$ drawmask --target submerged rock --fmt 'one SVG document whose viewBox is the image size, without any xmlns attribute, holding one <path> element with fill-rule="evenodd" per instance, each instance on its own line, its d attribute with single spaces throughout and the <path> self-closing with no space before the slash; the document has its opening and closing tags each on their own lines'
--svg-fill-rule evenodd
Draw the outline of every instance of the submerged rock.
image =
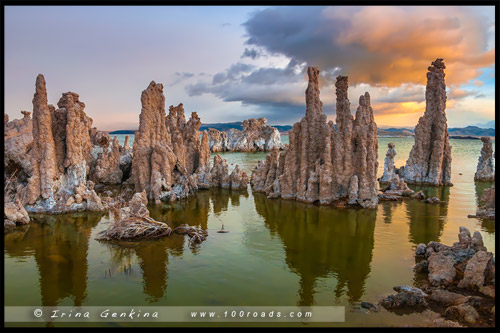
<svg viewBox="0 0 500 333">
<path fill-rule="evenodd" d="M 404 168 L 404 180 L 409 184 L 424 184 L 437 186 L 444 185 L 452 185 L 450 181 L 451 173 L 451 147 L 449 143 L 449 137 L 445 110 L 446 106 L 446 90 L 444 69 L 446 68 L 442 60 L 438 58 L 428 67 L 426 93 L 426 109 L 415 128 L 415 143 L 410 152 L 409 157 Z"/>
<path fill-rule="evenodd" d="M 326 122 L 326 115 L 322 113 L 322 103 L 319 97 L 319 70 L 314 67 L 308 67 L 309 82 L 306 92 L 306 116 L 299 122 L 294 124 L 289 134 L 289 145 L 282 153 L 273 152 L 266 158 L 266 162 L 258 164 L 252 173 L 251 182 L 254 191 L 264 192 L 271 198 L 291 199 L 309 203 L 318 202 L 325 205 L 336 204 L 341 201 L 367 208 L 375 208 L 378 202 L 376 172 L 378 167 L 377 156 L 377 128 L 375 123 L 368 93 L 360 97 L 355 120 L 350 111 L 350 105 L 347 95 L 347 77 L 339 76 L 336 83 L 337 91 L 337 128 L 334 128 L 333 122 Z"/>
<path fill-rule="evenodd" d="M 274 149 L 283 149 L 284 146 L 281 143 L 281 139 L 279 131 L 277 129 L 266 124 L 267 120 L 264 118 L 255 119 L 251 118 L 242 122 L 243 130 L 231 129 L 227 132 L 221 132 L 212 128 L 208 130 L 210 151 L 212 152 L 235 151 L 245 152 L 260 151 L 268 151 Z"/>
<path fill-rule="evenodd" d="M 483 142 L 483 147 L 482 147 L 480 156 L 478 161 L 477 170 L 474 177 L 475 181 L 495 181 L 495 172 L 493 162 L 493 149 L 492 142 L 491 138 L 487 137 L 481 137 L 481 141 Z"/>
<path fill-rule="evenodd" d="M 421 289 L 409 286 L 404 285 L 400 286 L 394 287 L 394 290 L 399 293 L 394 295 L 390 295 L 386 297 L 380 301 L 380 305 L 389 310 L 403 310 L 416 311 L 420 310 L 427 305 L 425 298 L 428 295 L 421 290 Z"/>
</svg>

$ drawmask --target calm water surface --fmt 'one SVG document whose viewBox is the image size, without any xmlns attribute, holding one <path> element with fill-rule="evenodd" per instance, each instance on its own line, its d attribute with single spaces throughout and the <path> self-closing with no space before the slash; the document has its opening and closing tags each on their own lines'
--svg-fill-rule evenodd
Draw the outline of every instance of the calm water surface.
<svg viewBox="0 0 500 333">
<path fill-rule="evenodd" d="M 415 283 L 413 270 L 415 245 L 435 240 L 449 245 L 456 241 L 459 226 L 466 226 L 471 232 L 479 230 L 489 251 L 495 251 L 495 222 L 466 218 L 476 211 L 478 195 L 491 183 L 474 184 L 473 178 L 482 143 L 478 140 L 452 140 L 452 187 L 423 188 L 427 195 L 434 195 L 447 202 L 439 205 L 428 205 L 415 200 L 381 203 L 376 210 L 346 209 L 322 207 L 283 200 L 271 200 L 259 193 L 220 190 L 200 191 L 197 196 L 171 205 L 150 206 L 152 218 L 174 225 L 186 223 L 208 229 L 208 240 L 192 250 L 184 236 L 177 235 L 157 241 L 132 242 L 121 245 L 98 242 L 94 239 L 97 233 L 107 227 L 111 217 L 101 213 L 54 216 L 32 216 L 35 222 L 5 235 L 5 305 L 98 305 L 107 306 L 130 305 L 253 305 L 257 306 L 288 305 L 346 305 L 346 322 L 333 324 L 337 326 L 368 326 L 421 325 L 427 313 L 398 316 L 384 310 L 370 314 L 354 309 L 353 304 L 362 301 L 376 302 L 381 296 L 391 293 L 395 285 Z M 404 165 L 414 138 L 379 138 L 379 177 L 383 171 L 383 164 L 388 142 L 395 142 L 398 153 L 395 159 L 396 166 Z M 265 158 L 266 153 L 222 153 L 224 158 L 250 172 L 258 161 Z M 223 225 L 230 233 L 217 233 Z M 124 135 L 118 138 L 123 144 Z"/>
</svg>

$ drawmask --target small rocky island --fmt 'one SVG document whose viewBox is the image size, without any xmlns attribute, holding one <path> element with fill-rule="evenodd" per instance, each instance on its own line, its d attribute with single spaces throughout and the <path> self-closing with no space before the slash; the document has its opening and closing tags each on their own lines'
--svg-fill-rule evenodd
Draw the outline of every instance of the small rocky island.
<svg viewBox="0 0 500 333">
<path fill-rule="evenodd" d="M 395 293 L 380 300 L 379 304 L 389 311 L 402 314 L 430 310 L 436 314 L 429 325 L 450 327 L 494 325 L 495 303 L 495 259 L 493 253 L 486 250 L 481 234 L 477 231 L 472 234 L 466 227 L 460 227 L 458 237 L 459 241 L 450 246 L 435 242 L 424 243 L 418 245 L 415 252 L 416 265 L 414 269 L 418 283 L 417 287 L 403 285 L 394 287 Z"/>
<path fill-rule="evenodd" d="M 275 128 L 266 124 L 267 120 L 264 118 L 255 119 L 251 118 L 242 122 L 242 130 L 235 129 L 233 128 L 226 132 L 210 128 L 208 132 L 209 147 L 211 152 L 223 152 L 227 151 L 234 152 L 242 152 L 269 151 L 275 149 L 283 149 L 284 147 L 282 143 L 279 131 Z"/>
</svg>

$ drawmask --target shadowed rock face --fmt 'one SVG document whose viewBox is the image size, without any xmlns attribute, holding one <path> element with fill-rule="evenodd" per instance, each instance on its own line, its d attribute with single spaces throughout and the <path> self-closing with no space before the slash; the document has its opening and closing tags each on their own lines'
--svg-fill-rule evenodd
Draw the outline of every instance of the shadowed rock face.
<svg viewBox="0 0 500 333">
<path fill-rule="evenodd" d="M 481 154 L 478 161 L 477 170 L 474 179 L 477 181 L 494 181 L 495 177 L 495 173 L 493 163 L 493 151 L 492 142 L 491 138 L 487 137 L 482 137 L 481 140 L 483 142 L 483 146 L 481 150 Z"/>
<path fill-rule="evenodd" d="M 227 132 L 221 132 L 215 129 L 209 129 L 209 144 L 211 152 L 236 151 L 246 152 L 255 151 L 268 151 L 274 149 L 282 149 L 281 139 L 279 131 L 277 129 L 266 124 L 267 120 L 264 118 L 244 120 L 242 124 L 243 130 L 232 129 Z"/>
<path fill-rule="evenodd" d="M 168 116 L 165 115 L 165 98 L 163 94 L 163 86 L 152 81 L 146 90 L 142 92 L 141 100 L 142 104 L 139 129 L 136 133 L 133 148 L 132 174 L 136 192 L 146 191 L 147 197 L 157 203 L 163 200 L 174 200 L 188 196 L 200 188 L 205 188 L 222 186 L 222 179 L 229 177 L 227 168 L 216 167 L 224 172 L 215 174 L 210 167 L 210 152 L 208 142 L 208 134 L 205 130 L 200 140 L 199 131 L 201 121 L 195 111 L 186 123 L 182 104 L 170 107 Z M 214 168 L 216 163 L 214 158 Z"/>
<path fill-rule="evenodd" d="M 438 58 L 428 67 L 426 93 L 426 109 L 415 128 L 415 143 L 411 151 L 404 170 L 404 178 L 407 183 L 412 184 L 424 184 L 437 186 L 446 185 L 452 185 L 450 181 L 451 173 L 451 147 L 449 143 L 449 138 L 447 126 L 447 120 L 445 111 L 446 107 L 446 90 L 444 69 L 446 68 L 442 60 Z"/>
<path fill-rule="evenodd" d="M 335 129 L 332 122 L 326 122 L 326 116 L 322 112 L 322 103 L 319 96 L 318 68 L 308 67 L 309 83 L 306 93 L 306 116 L 299 122 L 294 124 L 289 136 L 289 146 L 282 153 L 274 152 L 267 157 L 266 162 L 259 163 L 252 173 L 251 183 L 255 191 L 265 192 L 271 198 L 279 197 L 312 203 L 317 201 L 321 204 L 336 204 L 340 201 L 346 201 L 350 204 L 370 208 L 374 207 L 378 204 L 376 171 L 378 166 L 377 157 L 377 128 L 375 123 L 368 93 L 361 96 L 355 119 L 350 112 L 350 103 L 347 97 L 348 77 L 339 76 L 336 83 L 337 101 L 337 128 Z"/>
</svg>

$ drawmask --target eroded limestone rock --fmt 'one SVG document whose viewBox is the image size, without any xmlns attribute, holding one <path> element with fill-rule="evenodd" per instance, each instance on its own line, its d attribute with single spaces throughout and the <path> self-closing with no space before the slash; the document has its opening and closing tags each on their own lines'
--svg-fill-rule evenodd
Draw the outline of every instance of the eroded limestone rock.
<svg viewBox="0 0 500 333">
<path fill-rule="evenodd" d="M 483 142 L 483 146 L 481 150 L 481 154 L 478 161 L 477 170 L 474 177 L 475 181 L 494 181 L 495 177 L 495 174 L 493 162 L 493 149 L 492 142 L 491 138 L 487 137 L 482 137 L 481 140 Z"/>
<path fill-rule="evenodd" d="M 439 58 L 428 67 L 426 93 L 426 109 L 424 115 L 420 118 L 415 130 L 415 143 L 410 152 L 409 157 L 404 168 L 404 180 L 409 184 L 424 184 L 437 186 L 444 185 L 452 185 L 450 181 L 451 175 L 451 147 L 449 143 L 449 137 L 445 110 L 446 106 L 446 90 L 444 69 L 446 68 L 442 60 L 444 60 Z"/>
<path fill-rule="evenodd" d="M 347 77 L 339 76 L 336 83 L 337 93 L 337 128 L 334 128 L 333 122 L 326 122 L 326 115 L 322 113 L 322 103 L 319 96 L 318 68 L 308 67 L 309 82 L 306 92 L 306 116 L 299 122 L 295 123 L 289 134 L 289 146 L 277 156 L 276 152 L 271 153 L 264 163 L 259 163 L 252 173 L 252 186 L 255 191 L 266 192 L 268 197 L 290 199 L 311 203 L 316 202 L 327 205 L 343 202 L 372 209 L 378 204 L 376 171 L 378 166 L 377 157 L 377 128 L 375 123 L 368 93 L 361 96 L 355 119 L 351 114 L 349 101 L 347 97 Z"/>
</svg>

